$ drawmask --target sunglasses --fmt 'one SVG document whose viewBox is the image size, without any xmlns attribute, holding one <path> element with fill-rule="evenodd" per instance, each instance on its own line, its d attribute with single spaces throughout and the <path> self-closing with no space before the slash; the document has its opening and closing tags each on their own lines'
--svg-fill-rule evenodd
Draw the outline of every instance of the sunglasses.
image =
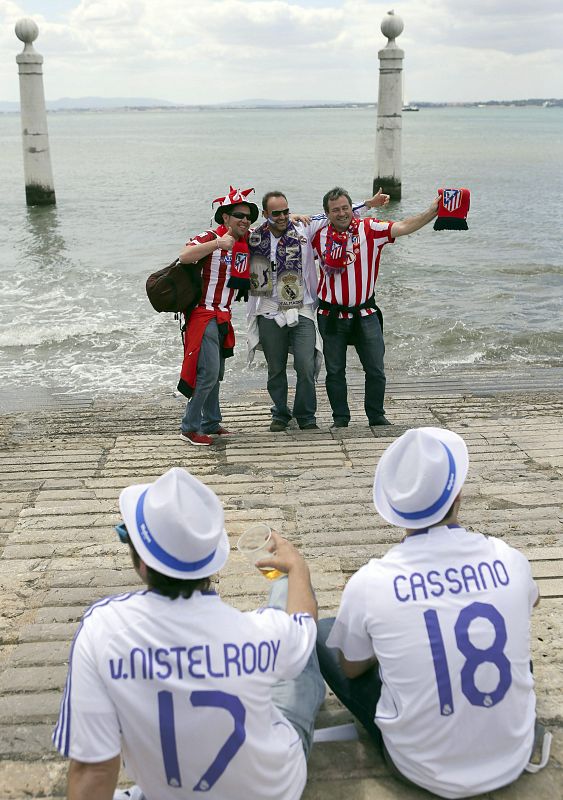
<svg viewBox="0 0 563 800">
<path fill-rule="evenodd" d="M 290 208 L 287 208 L 279 210 L 274 210 L 270 212 L 269 212 L 272 217 L 276 218 L 283 215 L 284 216 L 289 216 L 290 212 Z"/>
<path fill-rule="evenodd" d="M 123 522 L 113 527 L 122 543 L 126 544 L 130 541 L 127 529 Z"/>
<path fill-rule="evenodd" d="M 240 220 L 245 219 L 249 221 L 252 221 L 252 217 L 250 213 L 241 212 L 239 211 L 234 211 L 236 212 L 231 212 L 230 216 Z"/>
</svg>

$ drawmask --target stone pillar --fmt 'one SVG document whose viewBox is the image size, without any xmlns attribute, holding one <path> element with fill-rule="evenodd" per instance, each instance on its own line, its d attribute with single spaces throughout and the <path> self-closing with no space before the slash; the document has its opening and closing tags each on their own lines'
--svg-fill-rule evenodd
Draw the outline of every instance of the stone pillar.
<svg viewBox="0 0 563 800">
<path fill-rule="evenodd" d="M 32 19 L 24 18 L 17 22 L 15 28 L 16 35 L 25 45 L 24 49 L 16 58 L 19 70 L 20 100 L 20 109 L 23 145 L 25 186 L 27 205 L 51 205 L 56 203 L 49 148 L 42 68 L 43 58 L 34 48 L 32 42 L 37 38 L 39 31 L 37 24 Z"/>
<path fill-rule="evenodd" d="M 402 65 L 404 54 L 403 50 L 397 47 L 395 40 L 404 28 L 402 19 L 390 10 L 381 23 L 381 31 L 388 39 L 388 43 L 378 54 L 380 65 L 377 117 L 375 178 L 373 184 L 374 194 L 379 187 L 394 200 L 401 200 L 401 146 L 402 124 Z"/>
</svg>

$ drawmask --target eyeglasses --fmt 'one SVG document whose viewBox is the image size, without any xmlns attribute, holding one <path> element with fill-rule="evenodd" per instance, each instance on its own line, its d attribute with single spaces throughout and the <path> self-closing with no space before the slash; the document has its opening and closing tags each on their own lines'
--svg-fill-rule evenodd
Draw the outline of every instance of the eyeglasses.
<svg viewBox="0 0 563 800">
<path fill-rule="evenodd" d="M 235 217 L 235 218 L 240 220 L 245 219 L 249 221 L 252 221 L 252 217 L 250 213 L 240 212 L 241 211 L 230 212 L 230 216 Z"/>
<path fill-rule="evenodd" d="M 284 216 L 289 216 L 290 212 L 289 208 L 285 208 L 285 209 L 278 210 L 274 210 L 270 212 L 269 212 L 272 217 L 276 218 L 283 215 Z"/>
<path fill-rule="evenodd" d="M 115 530 L 121 542 L 126 544 L 130 541 L 127 529 L 124 522 L 114 526 L 114 530 Z"/>
</svg>

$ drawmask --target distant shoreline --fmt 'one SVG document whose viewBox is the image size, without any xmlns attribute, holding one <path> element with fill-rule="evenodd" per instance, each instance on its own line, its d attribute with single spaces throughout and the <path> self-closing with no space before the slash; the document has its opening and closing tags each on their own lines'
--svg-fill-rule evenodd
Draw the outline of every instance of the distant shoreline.
<svg viewBox="0 0 563 800">
<path fill-rule="evenodd" d="M 89 112 L 158 111 L 179 112 L 183 111 L 244 110 L 284 110 L 319 109 L 377 108 L 377 102 L 341 102 L 337 103 L 321 102 L 242 101 L 222 104 L 187 104 L 175 105 L 168 102 L 161 104 L 156 100 L 153 105 L 148 102 L 138 103 L 132 98 L 130 102 L 124 99 L 123 105 L 112 105 L 111 98 L 107 98 L 108 104 L 104 106 L 104 98 L 88 98 L 96 101 L 89 105 L 80 105 L 80 99 L 76 100 L 77 105 L 72 105 L 72 100 L 66 98 L 63 105 L 55 105 L 60 101 L 47 101 L 47 109 L 48 113 L 73 112 Z M 503 101 L 498 100 L 467 102 L 435 102 L 411 101 L 408 105 L 421 109 L 460 108 L 497 108 L 526 107 L 563 108 L 563 98 L 531 98 L 531 99 Z M 10 114 L 19 113 L 19 102 L 0 102 L 0 114 Z"/>
</svg>

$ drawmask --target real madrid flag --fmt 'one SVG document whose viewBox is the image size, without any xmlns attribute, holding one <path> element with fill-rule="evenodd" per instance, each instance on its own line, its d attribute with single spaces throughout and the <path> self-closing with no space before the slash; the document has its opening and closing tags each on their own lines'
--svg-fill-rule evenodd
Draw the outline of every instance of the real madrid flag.
<svg viewBox="0 0 563 800">
<path fill-rule="evenodd" d="M 437 190 L 440 197 L 438 209 L 438 215 L 434 225 L 434 230 L 467 230 L 468 227 L 466 219 L 469 211 L 470 203 L 470 191 L 466 188 L 458 188 L 450 189 L 442 188 Z"/>
</svg>

